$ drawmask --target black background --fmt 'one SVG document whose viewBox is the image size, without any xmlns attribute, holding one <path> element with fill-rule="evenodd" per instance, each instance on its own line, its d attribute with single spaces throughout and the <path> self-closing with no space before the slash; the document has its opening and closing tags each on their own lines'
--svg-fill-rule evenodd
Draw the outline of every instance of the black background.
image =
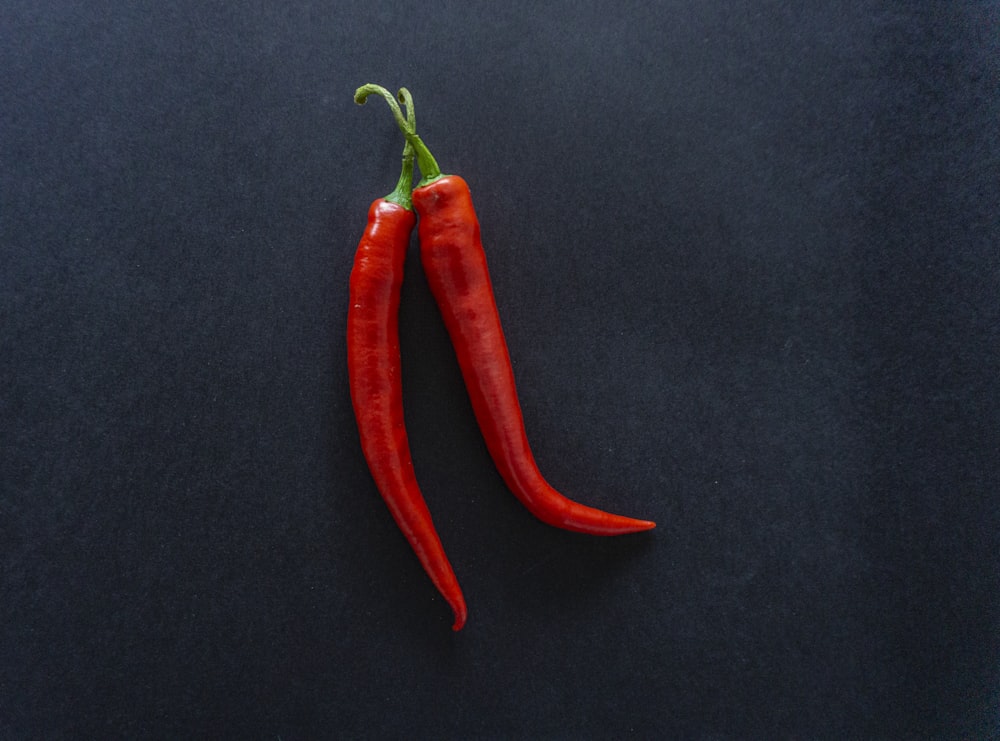
<svg viewBox="0 0 1000 741">
<path fill-rule="evenodd" d="M 373 3 L 8 0 L 0 11 L 0 545 L 0 737 L 483 738 L 983 738 L 1000 736 L 1000 248 L 1000 10 L 995 2 L 622 2 Z M 536 522 L 505 489 L 479 437 L 455 359 L 412 248 L 400 312 L 407 419 L 418 477 L 471 608 L 460 634 L 374 489 L 359 448 L 347 387 L 344 339 L 348 274 L 369 203 L 394 185 L 402 142 L 382 101 L 355 107 L 352 92 L 365 81 L 412 89 L 421 133 L 445 171 L 462 174 L 472 186 L 534 452 L 551 483 L 582 502 L 659 522 L 653 533 L 604 540 L 562 532 Z"/>
</svg>

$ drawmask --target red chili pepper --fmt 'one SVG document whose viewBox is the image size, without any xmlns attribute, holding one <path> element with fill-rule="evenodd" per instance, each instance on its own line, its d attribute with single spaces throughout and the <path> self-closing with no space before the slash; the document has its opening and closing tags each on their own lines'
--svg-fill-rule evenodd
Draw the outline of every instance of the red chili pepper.
<svg viewBox="0 0 1000 741">
<path fill-rule="evenodd" d="M 463 179 L 453 175 L 439 178 L 413 191 L 413 203 L 418 215 L 422 263 L 430 286 L 452 340 L 474 412 L 492 458 L 508 487 L 535 516 L 548 524 L 568 530 L 598 535 L 615 535 L 652 529 L 655 523 L 612 514 L 574 502 L 556 491 L 542 476 L 529 447 L 507 347 L 495 301 L 470 190 Z"/>
<path fill-rule="evenodd" d="M 414 148 L 423 178 L 412 193 L 413 203 L 420 217 L 419 230 L 422 263 L 430 286 L 449 332 L 479 425 L 496 466 L 510 489 L 535 516 L 552 526 L 597 535 L 615 535 L 654 529 L 655 523 L 608 513 L 570 500 L 546 483 L 529 448 L 508 351 L 497 310 L 480 234 L 480 228 L 468 186 L 460 176 L 443 176 L 432 155 L 396 106 L 393 112 L 401 130 Z M 355 98 L 361 103 L 374 86 L 360 88 Z"/>
<path fill-rule="evenodd" d="M 467 608 L 460 586 L 446 555 L 415 477 L 403 415 L 398 327 L 398 314 L 405 256 L 416 219 L 410 200 L 413 171 L 413 148 L 407 142 L 399 184 L 392 193 L 373 202 L 369 210 L 367 227 L 359 243 L 350 279 L 350 301 L 347 326 L 348 369 L 352 401 L 365 457 L 377 487 L 397 524 L 406 537 L 432 581 L 454 612 L 453 630 L 460 630 L 466 621 Z M 412 101 L 407 109 L 412 122 Z"/>
</svg>

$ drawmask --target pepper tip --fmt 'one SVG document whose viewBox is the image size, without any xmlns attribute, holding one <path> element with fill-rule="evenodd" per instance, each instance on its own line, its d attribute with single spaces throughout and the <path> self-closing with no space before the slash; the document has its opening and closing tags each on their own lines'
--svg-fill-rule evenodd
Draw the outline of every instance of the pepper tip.
<svg viewBox="0 0 1000 741">
<path fill-rule="evenodd" d="M 455 619 L 452 628 L 453 631 L 458 632 L 464 627 L 467 617 L 467 611 L 464 604 L 454 609 L 454 615 Z"/>
</svg>

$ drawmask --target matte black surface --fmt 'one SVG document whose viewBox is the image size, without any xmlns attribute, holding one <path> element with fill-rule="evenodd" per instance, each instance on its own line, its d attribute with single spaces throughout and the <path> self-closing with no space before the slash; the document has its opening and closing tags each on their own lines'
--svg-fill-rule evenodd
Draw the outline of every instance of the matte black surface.
<svg viewBox="0 0 1000 741">
<path fill-rule="evenodd" d="M 996 2 L 355 3 L 91 2 L 12 0 L 0 10 L 0 668 L 0 738 L 1000 738 L 1000 11 Z M 361 457 L 347 389 L 344 340 L 348 273 L 369 203 L 395 184 L 401 140 L 382 101 L 356 108 L 352 90 L 367 81 L 413 90 L 421 133 L 446 171 L 463 174 L 473 189 L 532 444 L 550 482 L 582 502 L 659 522 L 655 532 L 606 541 L 557 531 L 535 521 L 505 489 L 485 450 L 413 245 L 401 313 L 406 410 L 417 474 L 471 608 L 461 634 L 388 515 Z"/>
</svg>

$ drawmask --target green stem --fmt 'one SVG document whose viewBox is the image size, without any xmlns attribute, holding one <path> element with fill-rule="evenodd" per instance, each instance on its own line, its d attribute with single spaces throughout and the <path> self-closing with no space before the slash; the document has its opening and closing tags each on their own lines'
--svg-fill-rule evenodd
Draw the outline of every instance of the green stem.
<svg viewBox="0 0 1000 741">
<path fill-rule="evenodd" d="M 412 144 L 407 139 L 402 154 L 402 165 L 400 177 L 393 191 L 385 197 L 386 201 L 397 204 L 408 210 L 413 211 L 412 202 L 414 152 Z M 407 92 L 404 97 L 401 90 L 400 99 L 406 109 L 406 120 L 410 128 L 415 131 L 416 126 L 415 113 L 412 98 Z"/>
<path fill-rule="evenodd" d="M 408 141 L 404 147 L 400 177 L 393 191 L 384 197 L 386 201 L 397 204 L 408 210 L 412 210 L 412 197 L 414 157 L 412 147 Z"/>
<path fill-rule="evenodd" d="M 416 132 L 415 108 L 414 108 L 412 96 L 406 88 L 400 88 L 397 95 L 400 104 L 404 106 L 406 110 L 406 118 L 407 124 L 412 131 Z"/>
<path fill-rule="evenodd" d="M 417 163 L 423 176 L 417 187 L 426 185 L 443 177 L 440 169 L 435 159 L 429 150 L 416 133 L 415 124 L 410 122 L 405 118 L 394 96 L 384 87 L 373 84 L 367 84 L 357 89 L 354 98 L 356 103 L 363 105 L 371 94 L 377 94 L 384 98 L 389 105 L 398 126 L 415 152 Z M 412 112 L 412 98 L 407 88 L 401 88 L 399 92 L 399 99 L 405 103 L 409 102 L 408 108 Z"/>
</svg>

